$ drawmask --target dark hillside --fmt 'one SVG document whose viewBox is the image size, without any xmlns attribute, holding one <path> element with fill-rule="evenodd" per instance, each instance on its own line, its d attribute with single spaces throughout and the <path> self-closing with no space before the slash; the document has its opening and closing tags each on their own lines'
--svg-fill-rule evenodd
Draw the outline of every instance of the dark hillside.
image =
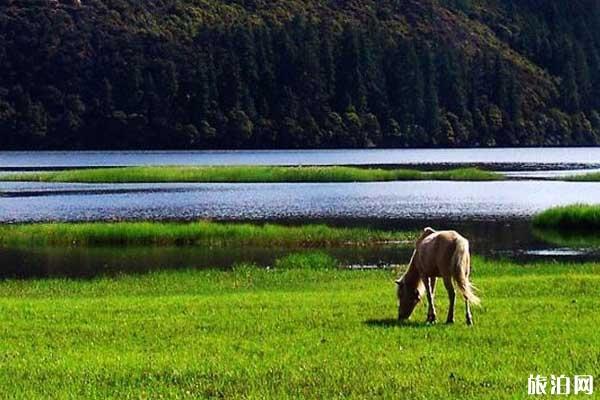
<svg viewBox="0 0 600 400">
<path fill-rule="evenodd" d="M 589 0 L 347 0 L 244 0 L 222 1 L 196 0 L 32 0 L 26 1 L 0 0 L 0 149 L 84 148 L 249 148 L 404 146 L 591 145 L 600 143 L 600 2 Z"/>
</svg>

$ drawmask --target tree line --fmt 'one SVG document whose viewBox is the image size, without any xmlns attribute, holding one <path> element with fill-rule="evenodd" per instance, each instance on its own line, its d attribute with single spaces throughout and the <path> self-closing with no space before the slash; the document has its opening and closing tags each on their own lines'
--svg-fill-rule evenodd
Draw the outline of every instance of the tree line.
<svg viewBox="0 0 600 400">
<path fill-rule="evenodd" d="M 42 1 L 16 13 L 14 4 L 0 6 L 0 149 L 4 149 L 237 148 L 449 147 L 454 146 L 589 145 L 600 143 L 600 107 L 599 6 L 566 16 L 560 5 L 539 14 L 533 1 L 512 12 L 509 4 L 503 18 L 522 27 L 518 35 L 499 32 L 515 51 L 525 55 L 550 76 L 554 85 L 547 96 L 531 100 L 536 84 L 518 62 L 490 48 L 467 53 L 464 48 L 410 36 L 401 36 L 374 21 L 335 23 L 324 17 L 297 16 L 285 21 L 250 21 L 202 26 L 187 40 L 159 40 L 156 36 L 117 29 L 100 29 L 89 22 L 86 11 L 75 5 L 66 8 Z M 472 6 L 466 1 L 454 1 L 451 6 L 468 14 Z"/>
</svg>

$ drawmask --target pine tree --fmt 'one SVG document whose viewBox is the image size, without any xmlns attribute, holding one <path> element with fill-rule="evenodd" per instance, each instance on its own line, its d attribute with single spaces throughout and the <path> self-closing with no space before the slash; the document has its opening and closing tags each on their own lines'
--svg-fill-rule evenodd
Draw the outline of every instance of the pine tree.
<svg viewBox="0 0 600 400">
<path fill-rule="evenodd" d="M 259 28 L 256 34 L 257 46 L 257 53 L 256 57 L 258 66 L 259 88 L 254 94 L 256 101 L 256 106 L 258 114 L 264 117 L 269 117 L 272 113 L 272 105 L 275 101 L 276 95 L 276 88 L 275 65 L 273 50 L 273 45 L 270 28 L 264 26 Z"/>
<path fill-rule="evenodd" d="M 276 77 L 277 81 L 276 94 L 273 105 L 275 114 L 280 121 L 287 116 L 292 116 L 294 119 L 298 112 L 297 97 L 293 90 L 296 84 L 296 79 L 298 75 L 297 68 L 297 47 L 285 29 L 281 28 L 277 28 L 278 30 L 274 36 L 276 39 L 275 47 L 277 54 L 277 68 Z"/>
<path fill-rule="evenodd" d="M 506 109 L 509 104 L 509 97 L 508 99 L 510 73 L 506 64 L 498 54 L 495 61 L 494 88 L 493 92 L 494 96 L 493 99 L 495 104 L 496 104 L 502 109 Z"/>
<path fill-rule="evenodd" d="M 424 126 L 426 130 L 426 133 L 430 139 L 430 142 L 435 143 L 440 134 L 440 122 L 441 124 L 440 112 L 438 100 L 436 69 L 432 59 L 431 51 L 428 47 L 424 52 L 423 59 L 423 67 L 425 83 L 424 101 L 425 109 L 425 117 Z"/>
<path fill-rule="evenodd" d="M 592 91 L 590 72 L 586 57 L 581 45 L 576 44 L 575 49 L 575 63 L 574 68 L 575 77 L 580 98 L 580 107 L 586 109 L 590 107 L 590 98 Z"/>
<path fill-rule="evenodd" d="M 218 80 L 221 84 L 219 91 L 221 95 L 220 103 L 222 111 L 240 110 L 242 106 L 242 101 L 243 85 L 239 60 L 237 54 L 230 49 L 226 52 L 227 62 L 222 65 L 223 70 Z"/>
<path fill-rule="evenodd" d="M 366 108 L 366 92 L 364 78 L 361 69 L 360 51 L 358 33 L 354 27 L 348 24 L 344 28 L 341 39 L 336 75 L 337 79 L 336 85 L 337 91 L 337 106 L 338 110 L 344 110 L 354 106 L 359 113 Z"/>
<path fill-rule="evenodd" d="M 439 87 L 440 93 L 440 97 L 445 100 L 446 108 L 453 113 L 463 118 L 465 117 L 467 112 L 466 107 L 466 101 L 465 86 L 461 68 L 454 56 L 454 53 L 449 50 L 445 50 L 440 53 L 438 60 L 438 66 L 440 78 L 440 83 Z"/>
<path fill-rule="evenodd" d="M 422 124 L 425 115 L 424 92 L 424 80 L 421 66 L 413 41 L 401 43 L 391 57 L 390 77 L 389 81 L 391 92 L 390 99 L 394 109 L 393 113 L 396 120 L 400 120 L 405 124 Z"/>
<path fill-rule="evenodd" d="M 567 62 L 565 67 L 565 71 L 561 83 L 560 88 L 562 101 L 564 109 L 572 113 L 574 113 L 580 110 L 580 100 L 578 88 L 575 75 L 575 71 L 571 62 Z"/>
<path fill-rule="evenodd" d="M 323 104 L 327 98 L 327 88 L 325 83 L 321 74 L 320 55 L 320 43 L 318 30 L 314 24 L 308 24 L 303 20 L 299 23 L 298 30 L 299 48 L 298 69 L 300 73 L 299 80 L 299 85 L 297 89 L 300 98 L 304 99 L 305 106 L 308 110 L 308 114 L 319 116 L 323 114 Z"/>
<path fill-rule="evenodd" d="M 509 106 L 508 113 L 510 118 L 511 124 L 513 129 L 518 129 L 522 124 L 522 99 L 521 90 L 518 82 L 515 75 L 511 75 L 509 79 L 509 87 L 508 100 Z"/>
<path fill-rule="evenodd" d="M 240 106 L 250 118 L 256 117 L 256 110 L 254 94 L 259 92 L 259 88 L 258 67 L 256 59 L 256 52 L 255 43 L 256 39 L 253 33 L 248 27 L 242 26 L 235 28 L 233 35 L 234 51 L 239 62 L 240 76 Z"/>
<path fill-rule="evenodd" d="M 209 116 L 211 103 L 210 103 L 211 95 L 206 62 L 205 58 L 202 54 L 198 59 L 196 71 L 191 85 L 192 87 L 192 92 L 190 95 L 190 112 L 191 116 L 190 120 L 198 127 L 200 127 L 202 121 L 206 121 Z"/>
<path fill-rule="evenodd" d="M 333 35 L 330 29 L 330 24 L 326 22 L 323 22 L 320 27 L 320 60 L 319 64 L 321 68 L 321 78 L 324 88 L 324 112 L 327 113 L 332 109 L 336 91 L 336 66 L 333 51 L 334 53 L 334 47 L 332 41 Z"/>
<path fill-rule="evenodd" d="M 361 52 L 360 57 L 361 69 L 364 73 L 366 96 L 366 109 L 378 114 L 383 115 L 388 112 L 389 106 L 386 89 L 387 85 L 385 74 L 382 65 L 381 59 L 383 52 L 381 45 L 382 40 L 379 36 L 380 32 L 376 24 L 369 26 L 369 33 L 363 33 L 360 37 L 360 46 Z"/>
</svg>

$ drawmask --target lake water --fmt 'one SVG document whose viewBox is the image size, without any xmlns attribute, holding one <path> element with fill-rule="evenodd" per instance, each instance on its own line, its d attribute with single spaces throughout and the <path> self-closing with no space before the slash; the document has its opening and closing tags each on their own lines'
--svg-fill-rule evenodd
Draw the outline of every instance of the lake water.
<svg viewBox="0 0 600 400">
<path fill-rule="evenodd" d="M 450 164 L 467 165 L 481 165 L 518 166 L 518 169 L 557 168 L 561 169 L 577 167 L 600 168 L 600 148 L 484 148 L 482 149 L 364 149 L 330 150 L 306 150 L 186 151 L 127 151 L 9 152 L 0 152 L 0 170 L 78 167 L 152 165 L 427 165 L 446 165 Z"/>
<path fill-rule="evenodd" d="M 529 220 L 532 215 L 551 206 L 575 203 L 597 203 L 600 198 L 600 184 L 551 181 L 540 179 L 582 169 L 599 169 L 600 149 L 579 148 L 573 149 L 397 150 L 187 152 L 0 152 L 0 170 L 131 165 L 145 165 L 322 164 L 428 165 L 433 168 L 448 165 L 484 165 L 492 169 L 501 169 L 519 180 L 492 182 L 442 182 L 436 181 L 349 183 L 203 184 L 85 184 L 0 182 L 0 223 L 50 221 L 137 220 L 193 220 L 203 218 L 233 221 L 276 221 L 284 223 L 323 222 L 335 225 L 365 225 L 388 229 L 420 228 L 424 226 L 460 229 L 473 243 L 473 251 L 481 254 L 518 258 L 597 259 L 597 254 L 570 249 L 559 249 L 532 236 Z M 203 249 L 187 248 L 77 249 L 46 248 L 42 249 L 0 249 L 1 276 L 93 276 L 99 273 L 140 272 L 162 268 L 207 267 L 226 267 L 241 261 L 269 265 L 275 258 L 295 249 Z M 407 262 L 408 252 L 391 247 L 369 250 L 329 249 L 346 264 L 385 265 Z"/>
<path fill-rule="evenodd" d="M 524 218 L 551 206 L 581 202 L 592 203 L 600 200 L 600 184 L 590 183 L 523 180 L 524 181 L 474 182 L 422 181 L 410 182 L 332 183 L 204 184 L 185 183 L 149 184 L 65 184 L 6 182 L 0 183 L 0 222 L 67 221 L 155 219 L 162 220 L 190 220 L 202 218 L 229 220 L 341 219 L 383 219 L 490 220 Z"/>
</svg>

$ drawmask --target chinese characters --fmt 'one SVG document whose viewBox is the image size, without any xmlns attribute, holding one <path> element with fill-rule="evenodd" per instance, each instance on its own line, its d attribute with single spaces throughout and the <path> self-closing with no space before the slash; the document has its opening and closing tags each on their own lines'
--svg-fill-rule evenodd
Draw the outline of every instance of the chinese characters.
<svg viewBox="0 0 600 400">
<path fill-rule="evenodd" d="M 593 395 L 593 376 L 589 375 L 575 375 L 572 378 L 563 374 L 559 375 L 550 375 L 550 378 L 540 375 L 536 375 L 530 374 L 528 381 L 528 395 L 577 395 L 581 394 L 588 395 Z"/>
</svg>

